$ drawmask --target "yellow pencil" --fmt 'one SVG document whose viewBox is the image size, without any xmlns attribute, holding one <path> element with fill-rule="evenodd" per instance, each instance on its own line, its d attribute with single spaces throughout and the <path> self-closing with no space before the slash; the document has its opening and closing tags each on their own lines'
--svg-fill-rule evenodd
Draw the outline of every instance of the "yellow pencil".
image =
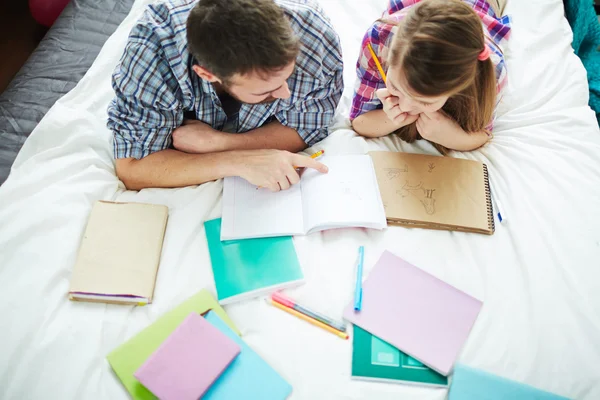
<svg viewBox="0 0 600 400">
<path fill-rule="evenodd" d="M 368 47 L 374 60 L 377 67 L 383 80 L 384 80 L 384 83 L 386 83 L 387 79 L 385 72 L 384 72 L 380 62 L 372 47 L 370 43 L 368 43 Z"/>
<path fill-rule="evenodd" d="M 348 334 L 337 330 L 317 320 L 299 312 L 295 310 L 273 301 L 271 299 L 267 299 L 270 304 L 299 318 L 323 329 L 338 336 L 343 339 L 348 339 Z"/>
<path fill-rule="evenodd" d="M 315 159 L 319 157 L 324 154 L 324 150 L 321 150 L 311 155 L 310 158 Z"/>
</svg>

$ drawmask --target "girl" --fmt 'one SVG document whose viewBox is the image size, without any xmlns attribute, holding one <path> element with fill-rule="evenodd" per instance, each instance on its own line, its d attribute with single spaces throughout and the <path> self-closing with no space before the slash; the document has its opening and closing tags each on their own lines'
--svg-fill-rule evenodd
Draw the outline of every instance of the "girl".
<svg viewBox="0 0 600 400">
<path fill-rule="evenodd" d="M 403 140 L 410 142 L 423 138 L 429 140 L 444 156 L 450 149 L 464 151 L 476 149 L 491 139 L 491 123 L 498 95 L 506 83 L 506 70 L 503 55 L 499 46 L 510 35 L 509 17 L 498 18 L 486 0 L 391 0 L 390 7 L 382 19 L 374 23 L 365 36 L 357 65 L 358 83 L 353 100 L 350 116 L 354 130 L 364 137 L 381 137 L 396 131 Z M 382 71 L 377 66 L 381 63 Z"/>
</svg>

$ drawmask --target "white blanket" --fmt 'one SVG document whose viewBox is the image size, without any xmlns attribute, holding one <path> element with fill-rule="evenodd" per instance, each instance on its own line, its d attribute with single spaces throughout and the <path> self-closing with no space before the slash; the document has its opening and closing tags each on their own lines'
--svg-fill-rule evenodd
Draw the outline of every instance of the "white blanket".
<svg viewBox="0 0 600 400">
<path fill-rule="evenodd" d="M 506 11 L 513 16 L 513 33 L 507 53 L 510 83 L 498 116 L 494 140 L 482 149 L 462 156 L 486 162 L 509 223 L 497 226 L 494 236 L 392 227 L 381 233 L 362 230 L 331 231 L 294 239 L 307 282 L 289 293 L 301 302 L 338 318 L 352 296 L 357 245 L 366 245 L 366 274 L 384 249 L 388 249 L 412 263 L 484 301 L 483 308 L 458 361 L 571 398 L 600 399 L 600 133 L 593 113 L 589 108 L 585 70 L 569 45 L 573 35 L 564 17 L 561 0 L 511 0 Z M 128 396 L 105 359 L 108 352 L 201 288 L 214 289 L 203 225 L 206 218 L 220 216 L 222 181 L 174 190 L 126 191 L 115 176 L 110 133 L 105 125 L 107 105 L 112 96 L 110 76 L 124 47 L 129 30 L 149 0 L 136 2 L 129 16 L 107 42 L 91 69 L 76 88 L 56 103 L 26 142 L 7 181 L 0 189 L 0 316 L 0 399 L 124 399 Z M 66 295 L 74 261 L 92 203 L 99 199 L 160 203 L 171 209 L 153 305 L 136 307 L 68 302 Z M 351 344 L 286 314 L 257 299 L 225 307 L 243 334 L 243 338 L 294 386 L 292 399 L 443 399 L 447 390 L 350 381 Z M 359 153 L 379 149 L 434 153 L 426 142 L 409 145 L 393 138 L 366 141 L 349 130 L 347 116 L 354 79 L 354 69 L 360 41 L 367 27 L 385 8 L 386 0 L 321 0 L 342 38 L 345 64 L 346 90 L 332 136 L 317 146 L 331 153 Z"/>
</svg>

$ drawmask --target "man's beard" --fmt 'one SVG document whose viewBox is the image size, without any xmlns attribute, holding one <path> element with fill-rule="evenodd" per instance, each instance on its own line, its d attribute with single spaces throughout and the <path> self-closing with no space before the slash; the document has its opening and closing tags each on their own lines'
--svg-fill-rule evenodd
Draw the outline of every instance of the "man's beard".
<svg viewBox="0 0 600 400">
<path fill-rule="evenodd" d="M 242 101 L 234 94 L 227 90 L 227 94 L 228 93 L 236 100 L 242 104 L 253 105 L 257 105 L 270 104 L 274 102 L 279 99 L 277 99 L 270 95 L 265 99 L 259 102 L 254 103 L 250 103 Z"/>
<path fill-rule="evenodd" d="M 252 103 L 245 102 L 239 99 L 230 89 L 227 85 L 223 84 L 222 89 L 233 98 L 240 103 L 243 104 L 251 105 L 268 104 L 272 103 L 278 100 L 278 99 L 270 95 L 266 98 L 260 102 Z"/>
<path fill-rule="evenodd" d="M 253 103 L 256 104 L 269 104 L 274 102 L 278 100 L 278 99 L 270 95 L 267 98 L 257 103 Z"/>
</svg>

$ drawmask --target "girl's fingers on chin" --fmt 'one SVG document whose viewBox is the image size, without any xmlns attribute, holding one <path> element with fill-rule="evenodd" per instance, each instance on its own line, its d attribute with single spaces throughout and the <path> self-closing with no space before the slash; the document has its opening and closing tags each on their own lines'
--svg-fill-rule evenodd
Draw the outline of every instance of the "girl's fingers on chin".
<svg viewBox="0 0 600 400">
<path fill-rule="evenodd" d="M 406 119 L 406 113 L 400 112 L 398 115 L 397 113 L 394 119 L 397 122 L 401 122 Z"/>
</svg>

